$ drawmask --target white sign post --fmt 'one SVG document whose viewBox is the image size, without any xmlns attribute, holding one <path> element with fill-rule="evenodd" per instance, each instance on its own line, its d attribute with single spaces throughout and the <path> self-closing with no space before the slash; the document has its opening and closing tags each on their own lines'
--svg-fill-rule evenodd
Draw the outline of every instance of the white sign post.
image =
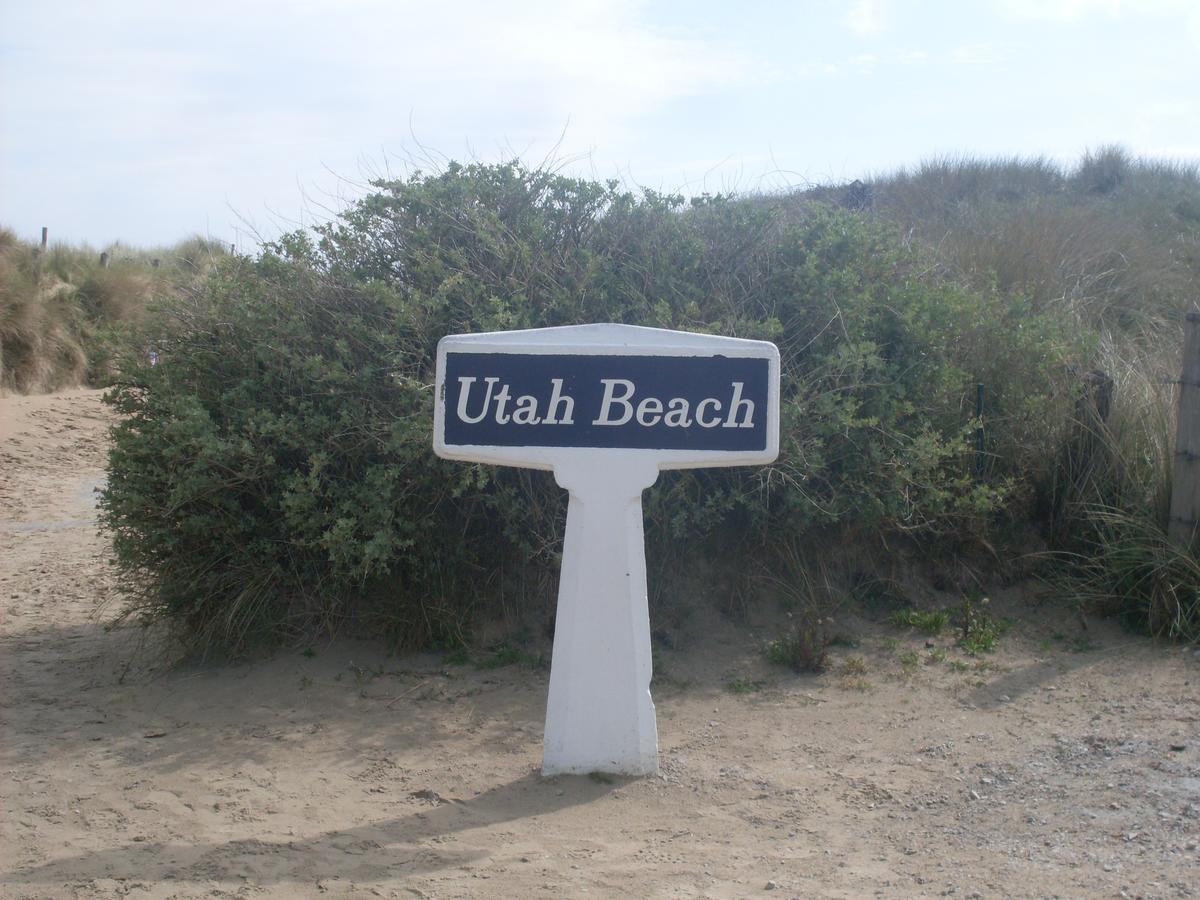
<svg viewBox="0 0 1200 900">
<path fill-rule="evenodd" d="M 773 343 L 621 325 L 601 324 L 445 337 L 438 346 L 434 446 L 437 455 L 451 459 L 552 470 L 569 497 L 544 740 L 544 774 L 603 772 L 638 775 L 657 772 L 657 729 L 649 687 L 652 673 L 641 496 L 664 469 L 770 463 L 778 456 L 780 355 Z"/>
</svg>

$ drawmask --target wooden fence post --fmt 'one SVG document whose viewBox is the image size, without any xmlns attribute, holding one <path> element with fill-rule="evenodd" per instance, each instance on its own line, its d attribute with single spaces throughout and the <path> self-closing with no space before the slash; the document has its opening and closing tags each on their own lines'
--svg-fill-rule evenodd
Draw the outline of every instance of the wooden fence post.
<svg viewBox="0 0 1200 900">
<path fill-rule="evenodd" d="M 48 244 L 48 227 L 43 226 L 41 230 L 41 243 L 40 248 L 43 253 L 47 250 Z"/>
<path fill-rule="evenodd" d="M 1190 312 L 1186 317 L 1184 349 L 1179 388 L 1179 400 L 1173 471 L 1168 538 L 1176 546 L 1184 549 L 1191 548 L 1200 514 L 1200 312 Z"/>
</svg>

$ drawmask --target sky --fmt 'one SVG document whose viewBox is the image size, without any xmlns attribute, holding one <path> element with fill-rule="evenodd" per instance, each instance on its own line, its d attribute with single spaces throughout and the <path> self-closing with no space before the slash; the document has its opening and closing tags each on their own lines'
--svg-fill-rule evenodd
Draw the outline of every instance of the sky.
<svg viewBox="0 0 1200 900">
<path fill-rule="evenodd" d="M 389 0 L 205 0 L 201 3 L 0 0 L 0 224 L 32 240 L 47 226 L 52 240 L 161 246 L 197 233 L 253 251 L 256 241 L 326 220 L 368 189 L 370 179 L 435 171 L 449 160 L 491 162 L 514 158 L 578 175 L 680 193 L 777 191 L 797 186 L 844 182 L 949 155 L 1049 157 L 1069 166 L 1087 150 L 1116 143 L 1141 156 L 1200 161 L 1200 0 L 800 0 L 785 2 L 506 0 L 502 3 Z"/>
</svg>

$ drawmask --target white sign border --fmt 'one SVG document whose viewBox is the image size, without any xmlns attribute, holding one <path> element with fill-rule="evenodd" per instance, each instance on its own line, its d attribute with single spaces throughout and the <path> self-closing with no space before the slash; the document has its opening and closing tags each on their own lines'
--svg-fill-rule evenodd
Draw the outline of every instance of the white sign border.
<svg viewBox="0 0 1200 900">
<path fill-rule="evenodd" d="M 449 335 L 440 340 L 437 348 L 434 421 L 434 452 L 440 457 L 453 460 L 552 470 L 556 461 L 602 453 L 653 459 L 659 470 L 770 464 L 777 459 L 779 446 L 780 360 L 778 349 L 770 342 L 620 324 L 604 323 L 476 334 Z M 768 360 L 767 432 L 765 449 L 755 451 L 619 448 L 508 446 L 445 444 L 445 371 L 448 352 L 542 355 L 707 357 L 759 358 Z"/>
</svg>

